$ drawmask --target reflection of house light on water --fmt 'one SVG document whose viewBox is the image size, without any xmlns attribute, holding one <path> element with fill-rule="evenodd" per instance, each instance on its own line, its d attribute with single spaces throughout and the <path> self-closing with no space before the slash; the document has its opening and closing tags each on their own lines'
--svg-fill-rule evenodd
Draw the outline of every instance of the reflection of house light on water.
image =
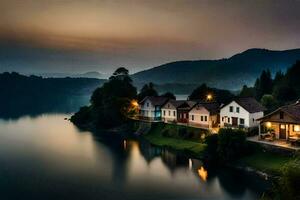
<svg viewBox="0 0 300 200">
<path fill-rule="evenodd" d="M 125 151 L 127 147 L 127 141 L 125 139 L 123 142 L 123 147 Z"/>
<path fill-rule="evenodd" d="M 192 164 L 192 160 L 193 159 L 189 158 L 189 170 L 193 169 L 192 168 L 193 162 Z"/>
<path fill-rule="evenodd" d="M 200 178 L 204 181 L 208 180 L 207 179 L 208 174 L 207 170 L 206 170 L 201 166 L 199 170 L 198 168 L 198 174 Z"/>
</svg>

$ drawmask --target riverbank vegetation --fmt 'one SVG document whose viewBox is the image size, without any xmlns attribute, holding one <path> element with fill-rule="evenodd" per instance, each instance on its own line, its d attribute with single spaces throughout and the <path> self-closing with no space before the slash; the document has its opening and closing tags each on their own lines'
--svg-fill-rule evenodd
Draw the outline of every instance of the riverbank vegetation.
<svg viewBox="0 0 300 200">
<path fill-rule="evenodd" d="M 152 126 L 149 132 L 143 136 L 146 140 L 153 144 L 157 146 L 170 148 L 179 151 L 181 151 L 198 158 L 203 158 L 205 150 L 207 145 L 204 142 L 205 135 L 207 135 L 209 131 L 190 127 L 186 127 L 178 125 L 160 123 L 156 123 L 152 125 Z"/>
<path fill-rule="evenodd" d="M 129 76 L 128 70 L 124 68 L 118 68 L 109 79 L 109 81 L 103 84 L 103 86 L 96 89 L 93 93 L 91 97 L 91 105 L 82 107 L 80 110 L 71 117 L 71 121 L 80 127 L 95 127 L 112 128 L 123 125 L 128 119 L 128 115 L 132 114 L 137 108 L 136 102 L 137 92 L 136 88 L 132 85 L 132 81 Z"/>
</svg>

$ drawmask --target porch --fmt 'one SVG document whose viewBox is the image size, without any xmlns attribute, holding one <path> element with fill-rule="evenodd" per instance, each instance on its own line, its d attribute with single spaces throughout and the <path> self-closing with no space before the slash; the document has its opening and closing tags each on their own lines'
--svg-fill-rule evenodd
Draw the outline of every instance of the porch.
<svg viewBox="0 0 300 200">
<path fill-rule="evenodd" d="M 247 141 L 258 143 L 264 145 L 272 146 L 281 149 L 291 150 L 294 151 L 298 151 L 300 150 L 300 146 L 297 146 L 292 144 L 286 140 L 282 140 L 278 139 L 274 140 L 269 140 L 261 139 L 259 135 L 258 137 L 257 135 L 255 136 L 249 137 L 248 136 Z"/>
<path fill-rule="evenodd" d="M 289 123 L 285 122 L 267 121 L 261 121 L 259 127 L 259 134 L 258 139 L 265 142 L 270 143 L 274 143 L 281 146 L 289 146 L 300 147 L 300 124 Z"/>
</svg>

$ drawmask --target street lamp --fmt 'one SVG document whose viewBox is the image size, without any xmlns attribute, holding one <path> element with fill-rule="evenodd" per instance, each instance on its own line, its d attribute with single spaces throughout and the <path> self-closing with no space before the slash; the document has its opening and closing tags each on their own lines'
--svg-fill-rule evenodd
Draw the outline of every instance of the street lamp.
<svg viewBox="0 0 300 200">
<path fill-rule="evenodd" d="M 211 101 L 213 97 L 211 96 L 213 95 L 209 94 L 207 96 L 207 101 Z"/>
</svg>

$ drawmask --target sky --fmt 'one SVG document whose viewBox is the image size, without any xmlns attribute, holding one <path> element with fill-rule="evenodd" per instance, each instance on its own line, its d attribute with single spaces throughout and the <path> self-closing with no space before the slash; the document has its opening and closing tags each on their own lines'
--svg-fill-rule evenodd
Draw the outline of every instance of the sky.
<svg viewBox="0 0 300 200">
<path fill-rule="evenodd" d="M 179 0 L 58 0 L 0 0 L 0 71 L 18 71 L 22 73 L 81 73 L 89 71 L 97 71 L 105 73 L 110 73 L 120 66 L 128 68 L 131 73 L 157 66 L 168 62 L 180 60 L 217 59 L 231 56 L 250 48 L 264 48 L 276 50 L 300 48 L 300 0 Z"/>
</svg>

